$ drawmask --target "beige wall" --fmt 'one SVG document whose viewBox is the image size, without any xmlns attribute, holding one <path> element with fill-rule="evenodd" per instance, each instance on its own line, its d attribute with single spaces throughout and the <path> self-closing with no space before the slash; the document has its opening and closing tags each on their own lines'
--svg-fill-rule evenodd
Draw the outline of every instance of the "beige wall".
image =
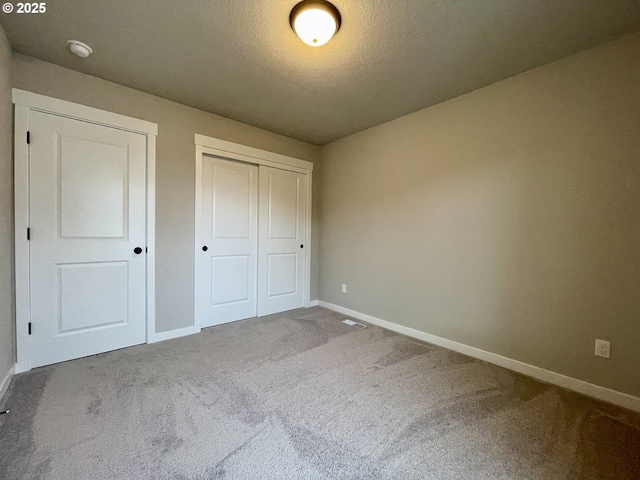
<svg viewBox="0 0 640 480">
<path fill-rule="evenodd" d="M 640 397 L 640 34 L 635 34 L 335 142 L 324 147 L 321 186 L 320 299 L 413 328 Z M 612 341 L 612 360 L 594 358 L 594 338 Z M 341 283 L 348 284 L 348 294 L 340 294 Z"/>
<path fill-rule="evenodd" d="M 29 57 L 14 54 L 13 86 L 17 88 L 157 123 L 159 131 L 157 139 L 156 228 L 157 256 L 157 332 L 193 325 L 194 219 L 195 148 L 192 140 L 195 132 L 315 162 L 320 158 L 321 148 L 182 105 Z M 317 268 L 312 285 L 312 299 L 317 295 Z M 313 264 L 317 265 L 317 237 L 313 251 L 314 259 Z"/>
<path fill-rule="evenodd" d="M 2 27 L 0 25 L 0 383 L 4 379 L 14 363 L 14 331 L 13 256 L 13 171 L 12 148 L 13 143 L 12 124 L 11 75 L 11 49 Z"/>
</svg>

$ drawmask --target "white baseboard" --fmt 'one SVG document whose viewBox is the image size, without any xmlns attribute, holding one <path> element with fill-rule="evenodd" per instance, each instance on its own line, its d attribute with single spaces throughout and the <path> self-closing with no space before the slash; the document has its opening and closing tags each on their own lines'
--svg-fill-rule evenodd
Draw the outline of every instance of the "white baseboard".
<svg viewBox="0 0 640 480">
<path fill-rule="evenodd" d="M 313 301 L 309 301 L 307 305 L 307 308 L 314 307 L 319 305 L 319 301 L 317 300 L 311 300 Z"/>
<path fill-rule="evenodd" d="M 200 333 L 200 328 L 194 326 L 190 326 L 179 329 L 156 333 L 150 333 L 149 336 L 148 342 L 146 342 L 150 344 L 172 339 L 190 335 L 196 333 Z"/>
<path fill-rule="evenodd" d="M 607 402 L 632 410 L 640 412 L 640 398 L 570 377 L 522 362 L 450 340 L 387 321 L 343 307 L 319 300 L 320 306 L 359 320 L 363 321 L 439 346 L 488 362 L 551 384 L 555 385 Z"/>
<path fill-rule="evenodd" d="M 1 401 L 5 394 L 10 384 L 10 382 L 15 373 L 15 366 L 12 366 L 0 383 L 0 401 Z"/>
</svg>

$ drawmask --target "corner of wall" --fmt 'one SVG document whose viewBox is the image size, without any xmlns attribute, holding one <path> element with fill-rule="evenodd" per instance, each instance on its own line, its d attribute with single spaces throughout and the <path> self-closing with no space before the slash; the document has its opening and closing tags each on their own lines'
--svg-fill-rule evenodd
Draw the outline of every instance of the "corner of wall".
<svg viewBox="0 0 640 480">
<path fill-rule="evenodd" d="M 14 329 L 15 321 L 14 280 L 13 235 L 14 229 L 13 218 L 13 140 L 12 71 L 12 50 L 4 31 L 0 25 L 0 181 L 0 399 L 5 392 L 14 372 L 15 360 L 15 336 Z"/>
</svg>

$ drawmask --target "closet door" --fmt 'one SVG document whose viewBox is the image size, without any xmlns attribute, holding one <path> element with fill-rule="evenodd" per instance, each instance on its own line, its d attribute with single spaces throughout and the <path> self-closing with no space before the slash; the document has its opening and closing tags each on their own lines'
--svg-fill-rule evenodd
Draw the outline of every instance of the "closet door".
<svg viewBox="0 0 640 480">
<path fill-rule="evenodd" d="M 202 167 L 200 236 L 202 244 L 196 254 L 196 312 L 201 328 L 256 316 L 257 238 L 258 166 L 218 158 L 204 155 L 202 159 Z"/>
<path fill-rule="evenodd" d="M 259 209 L 259 249 L 258 272 L 258 316 L 262 316 L 303 307 L 304 274 L 305 270 L 305 243 L 307 175 L 263 166 L 260 166 Z"/>
</svg>

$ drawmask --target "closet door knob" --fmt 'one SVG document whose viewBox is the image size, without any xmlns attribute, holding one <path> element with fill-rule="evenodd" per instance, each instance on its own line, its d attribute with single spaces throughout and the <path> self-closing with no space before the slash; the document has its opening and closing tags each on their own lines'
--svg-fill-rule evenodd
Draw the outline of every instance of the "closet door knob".
<svg viewBox="0 0 640 480">
<path fill-rule="evenodd" d="M 202 250 L 206 252 L 208 249 L 208 247 L 207 246 L 203 246 L 202 249 Z"/>
<path fill-rule="evenodd" d="M 301 249 L 305 247 L 304 246 L 302 243 L 300 246 Z"/>
<path fill-rule="evenodd" d="M 142 252 L 142 248 L 140 247 L 135 247 L 134 250 L 133 250 L 135 254 L 141 254 Z"/>
</svg>

